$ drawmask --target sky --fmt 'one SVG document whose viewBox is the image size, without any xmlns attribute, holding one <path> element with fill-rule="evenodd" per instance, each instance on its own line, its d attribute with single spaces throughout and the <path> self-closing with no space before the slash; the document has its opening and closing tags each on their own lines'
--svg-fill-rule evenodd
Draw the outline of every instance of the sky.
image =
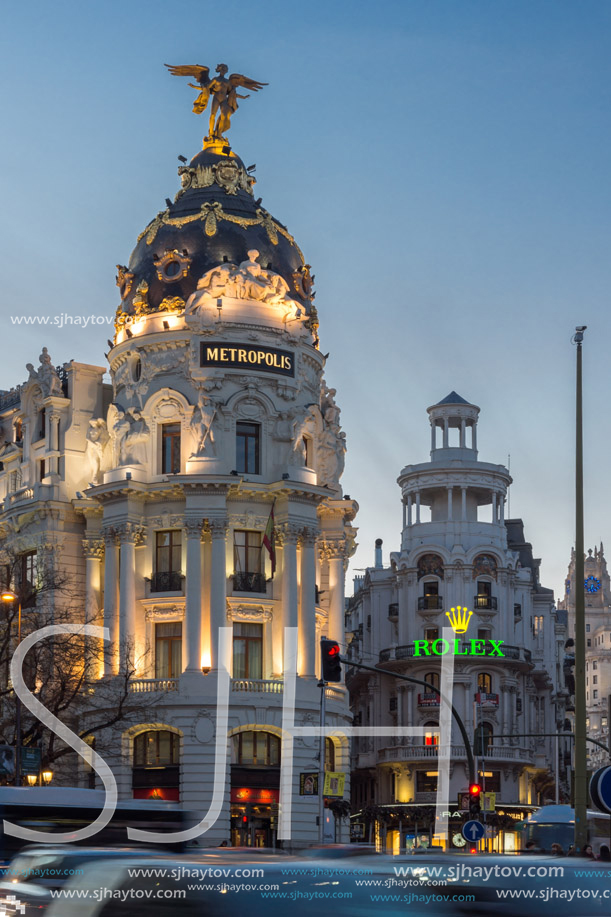
<svg viewBox="0 0 611 917">
<path fill-rule="evenodd" d="M 384 563 L 400 545 L 401 501 L 396 479 L 403 466 L 429 459 L 430 435 L 426 409 L 453 390 L 482 409 L 477 433 L 480 460 L 512 466 L 511 517 L 521 517 L 541 567 L 541 581 L 561 596 L 574 534 L 574 326 L 587 325 L 584 349 L 586 547 L 611 540 L 610 491 L 611 414 L 609 407 L 611 186 L 609 176 L 611 69 L 611 5 L 605 0 L 378 0 L 373 5 L 337 0 L 243 2 L 108 0 L 103 1 L 5 3 L 0 53 L 3 121 L 0 149 L 0 237 L 1 305 L 7 350 L 0 361 L 0 389 L 26 380 L 26 366 L 47 346 L 55 364 L 73 359 L 103 366 L 111 326 L 33 327 L 13 324 L 18 315 L 113 316 L 118 302 L 114 265 L 127 262 L 140 231 L 178 190 L 177 155 L 193 156 L 200 148 L 206 122 L 191 113 L 192 91 L 165 71 L 163 63 L 219 63 L 270 85 L 240 105 L 228 138 L 245 163 L 257 163 L 257 191 L 265 207 L 293 233 L 315 273 L 321 341 L 328 383 L 336 389 L 348 446 L 343 489 L 360 503 L 358 545 L 351 572 L 373 564 L 375 538 L 383 538 Z"/>
</svg>

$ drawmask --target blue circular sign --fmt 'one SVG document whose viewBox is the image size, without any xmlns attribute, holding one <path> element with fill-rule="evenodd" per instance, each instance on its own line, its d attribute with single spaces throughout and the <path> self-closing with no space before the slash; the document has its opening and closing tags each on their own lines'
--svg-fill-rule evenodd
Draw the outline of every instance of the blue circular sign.
<svg viewBox="0 0 611 917">
<path fill-rule="evenodd" d="M 469 820 L 462 826 L 462 835 L 467 841 L 474 842 L 482 839 L 485 833 L 485 826 L 480 822 L 476 820 Z"/>
<path fill-rule="evenodd" d="M 593 802 L 601 811 L 611 814 L 611 766 L 605 766 L 597 770 L 592 776 L 590 783 L 590 795 Z"/>
</svg>

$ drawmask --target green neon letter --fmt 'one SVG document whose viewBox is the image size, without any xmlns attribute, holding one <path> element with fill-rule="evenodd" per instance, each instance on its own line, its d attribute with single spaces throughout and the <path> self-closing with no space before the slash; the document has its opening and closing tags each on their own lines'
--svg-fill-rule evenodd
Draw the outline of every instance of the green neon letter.
<svg viewBox="0 0 611 917">
<path fill-rule="evenodd" d="M 422 647 L 425 654 L 430 656 L 430 651 L 428 647 L 429 641 L 427 640 L 414 640 L 414 655 L 419 656 L 421 655 L 420 651 L 420 647 Z"/>
</svg>

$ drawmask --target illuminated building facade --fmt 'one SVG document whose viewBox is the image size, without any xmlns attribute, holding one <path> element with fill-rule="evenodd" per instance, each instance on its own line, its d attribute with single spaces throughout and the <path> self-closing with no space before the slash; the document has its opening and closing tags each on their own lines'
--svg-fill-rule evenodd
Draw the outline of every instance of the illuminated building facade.
<svg viewBox="0 0 611 917">
<path fill-rule="evenodd" d="M 4 544 L 41 565 L 51 555 L 70 572 L 81 597 L 79 619 L 110 629 L 100 664 L 92 641 L 87 698 L 80 713 L 82 725 L 98 702 L 96 685 L 129 676 L 130 714 L 95 737 L 95 746 L 117 777 L 120 798 L 151 797 L 178 801 L 188 810 L 204 814 L 212 802 L 220 628 L 231 628 L 229 754 L 221 816 L 200 842 L 269 846 L 276 840 L 287 629 L 297 630 L 296 725 L 319 725 L 319 639 L 328 633 L 343 641 L 345 565 L 354 548 L 356 503 L 341 491 L 345 444 L 334 390 L 326 385 L 310 269 L 291 234 L 263 208 L 253 194 L 254 176 L 223 139 L 215 139 L 178 171 L 182 188 L 141 233 L 128 265 L 118 265 L 117 282 L 120 301 L 108 357 L 110 382 L 104 380 L 104 368 L 70 363 L 57 372 L 45 350 L 26 384 L 0 398 L 4 441 L 0 479 Z M 318 798 L 311 791 L 300 795 L 300 775 L 319 771 L 319 739 L 305 737 L 294 742 L 292 842 L 317 841 Z M 345 686 L 326 688 L 328 726 L 351 721 Z M 326 742 L 326 771 L 349 774 L 348 743 L 332 738 Z M 82 765 L 79 781 L 93 785 L 94 775 Z"/>
<path fill-rule="evenodd" d="M 539 583 L 539 564 L 524 536 L 522 519 L 505 519 L 504 508 L 511 479 L 507 468 L 478 460 L 477 444 L 478 409 L 454 392 L 428 410 L 431 429 L 431 462 L 405 466 L 398 479 L 402 495 L 403 525 L 400 551 L 391 553 L 389 566 L 383 566 L 381 541 L 376 544 L 376 562 L 356 583 L 347 618 L 347 631 L 352 634 L 349 658 L 440 686 L 443 629 L 459 616 L 469 620 L 465 631 L 458 627 L 448 647 L 454 655 L 453 701 L 473 742 L 479 781 L 487 792 L 495 792 L 496 814 L 487 816 L 491 826 L 507 826 L 554 791 L 554 741 L 540 736 L 564 722 L 564 694 L 561 665 L 566 633 L 554 607 L 553 593 Z M 398 848 L 400 831 L 408 835 L 417 823 L 427 838 L 437 791 L 440 697 L 428 688 L 353 668 L 347 677 L 356 724 L 388 727 L 388 737 L 356 739 L 353 745 L 352 810 L 364 812 L 372 805 L 385 807 L 385 823 L 390 847 Z M 452 735 L 448 808 L 458 829 L 451 831 L 460 845 L 459 794 L 468 791 L 469 777 L 465 747 L 454 724 Z M 416 737 L 392 736 L 396 726 L 421 726 L 426 734 Z M 516 836 L 508 829 L 500 840 L 510 849 Z"/>
</svg>

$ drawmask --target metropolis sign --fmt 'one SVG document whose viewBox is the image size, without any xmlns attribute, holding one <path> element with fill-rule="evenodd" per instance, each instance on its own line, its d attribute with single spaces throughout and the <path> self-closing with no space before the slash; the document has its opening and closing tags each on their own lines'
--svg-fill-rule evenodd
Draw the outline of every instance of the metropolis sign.
<svg viewBox="0 0 611 917">
<path fill-rule="evenodd" d="M 245 369 L 251 369 L 293 377 L 295 376 L 294 355 L 287 351 L 265 346 L 259 346 L 231 343 L 216 343 L 212 344 L 201 342 L 200 366 L 205 367 L 215 367 Z"/>
</svg>

